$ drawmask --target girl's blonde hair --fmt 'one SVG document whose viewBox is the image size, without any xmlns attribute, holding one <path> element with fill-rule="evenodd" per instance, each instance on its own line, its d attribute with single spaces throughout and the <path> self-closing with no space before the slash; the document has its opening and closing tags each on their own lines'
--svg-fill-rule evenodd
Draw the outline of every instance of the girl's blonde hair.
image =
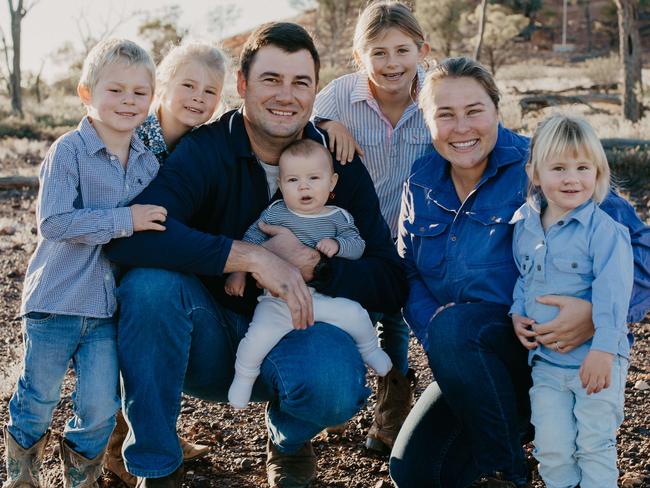
<svg viewBox="0 0 650 488">
<path fill-rule="evenodd" d="M 382 0 L 371 4 L 364 9 L 360 15 L 356 25 L 353 43 L 353 52 L 355 59 L 358 59 L 363 52 L 367 49 L 368 44 L 374 41 L 380 37 L 387 28 L 396 28 L 412 39 L 419 50 L 425 44 L 425 37 L 424 32 L 409 7 L 402 3 L 392 0 Z"/>
<path fill-rule="evenodd" d="M 218 48 L 208 44 L 199 42 L 190 42 L 173 47 L 164 57 L 159 64 L 156 73 L 156 96 L 155 109 L 157 110 L 161 100 L 165 93 L 171 81 L 180 69 L 190 63 L 195 61 L 200 63 L 213 72 L 219 77 L 222 85 L 223 85 L 227 70 L 227 59 L 223 52 Z"/>
<path fill-rule="evenodd" d="M 529 159 L 527 165 L 529 173 L 529 199 L 538 196 L 542 197 L 541 189 L 533 184 L 532 177 L 537 171 L 540 164 L 555 156 L 568 154 L 575 155 L 582 153 L 593 163 L 597 171 L 596 182 L 592 199 L 597 203 L 601 203 L 606 197 L 610 189 L 611 181 L 610 168 L 602 145 L 592 126 L 582 117 L 560 113 L 556 113 L 547 117 L 538 125 L 531 142 Z"/>
</svg>

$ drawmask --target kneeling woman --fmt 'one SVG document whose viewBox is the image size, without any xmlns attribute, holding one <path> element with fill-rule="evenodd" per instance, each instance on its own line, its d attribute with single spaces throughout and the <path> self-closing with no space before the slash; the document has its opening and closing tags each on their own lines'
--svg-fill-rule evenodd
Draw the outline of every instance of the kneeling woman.
<svg viewBox="0 0 650 488">
<path fill-rule="evenodd" d="M 426 350 L 435 381 L 427 388 L 407 419 L 393 448 L 390 466 L 392 478 L 399 488 L 480 486 L 512 488 L 529 486 L 529 475 L 522 445 L 528 439 L 530 411 L 528 395 L 530 376 L 526 351 L 515 337 L 508 313 L 517 272 L 512 255 L 512 215 L 525 200 L 528 183 L 524 167 L 528 157 L 529 139 L 502 127 L 498 120 L 499 91 L 491 74 L 480 64 L 468 58 L 446 58 L 428 76 L 420 93 L 420 104 L 431 133 L 435 150 L 414 163 L 403 197 L 399 243 L 411 288 L 404 317 Z M 638 321 L 644 316 L 650 297 L 649 291 L 650 233 L 627 202 L 612 192 L 600 207 L 630 230 L 635 258 L 635 286 L 627 320 Z M 540 297 L 544 304 L 559 306 L 559 315 L 552 321 L 535 327 L 538 342 L 566 353 L 593 336 L 590 303 L 574 297 Z"/>
</svg>

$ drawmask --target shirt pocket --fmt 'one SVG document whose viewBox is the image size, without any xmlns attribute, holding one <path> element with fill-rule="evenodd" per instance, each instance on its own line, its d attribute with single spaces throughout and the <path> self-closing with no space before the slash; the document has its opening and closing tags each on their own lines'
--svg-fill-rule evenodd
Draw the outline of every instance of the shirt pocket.
<svg viewBox="0 0 650 488">
<path fill-rule="evenodd" d="M 557 294 L 569 294 L 573 295 L 580 294 L 584 289 L 589 287 L 593 280 L 592 261 L 582 256 L 553 256 L 551 259 L 553 266 L 551 279 L 560 289 Z"/>
<path fill-rule="evenodd" d="M 448 224 L 421 219 L 416 218 L 414 222 L 404 222 L 405 230 L 409 233 L 412 245 L 412 255 L 417 268 L 422 275 L 437 277 L 441 276 L 444 270 L 444 261 L 447 237 Z"/>
<path fill-rule="evenodd" d="M 432 142 L 431 135 L 428 129 L 422 128 L 406 128 L 402 129 L 401 140 L 404 144 L 413 145 L 423 145 L 432 146 Z"/>
<path fill-rule="evenodd" d="M 511 263 L 514 267 L 514 261 L 512 251 L 512 239 L 513 227 L 509 223 L 518 206 L 506 203 L 502 207 L 468 212 L 469 221 L 471 224 L 464 230 L 467 232 L 465 242 L 469 244 L 465 251 L 465 256 L 468 267 L 482 268 Z"/>
<path fill-rule="evenodd" d="M 353 129 L 351 133 L 355 140 L 362 148 L 378 146 L 383 144 L 387 138 L 385 130 L 365 130 Z"/>
</svg>

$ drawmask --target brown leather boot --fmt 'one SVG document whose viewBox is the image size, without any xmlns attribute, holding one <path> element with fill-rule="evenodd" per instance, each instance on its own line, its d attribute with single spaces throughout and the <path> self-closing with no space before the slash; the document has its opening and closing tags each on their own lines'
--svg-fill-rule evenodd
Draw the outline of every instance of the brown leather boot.
<svg viewBox="0 0 650 488">
<path fill-rule="evenodd" d="M 371 450 L 386 453 L 390 452 L 398 433 L 412 406 L 417 378 L 413 369 L 409 369 L 406 377 L 394 368 L 386 376 L 377 378 L 377 386 L 376 403 L 374 411 L 374 420 L 366 438 L 366 447 Z"/>
<path fill-rule="evenodd" d="M 310 441 L 306 442 L 297 452 L 289 454 L 280 452 L 274 444 L 268 438 L 267 445 L 267 475 L 270 488 L 307 488 L 315 478 L 317 462 L 313 447 Z"/>
<path fill-rule="evenodd" d="M 62 465 L 63 481 L 64 488 L 99 488 L 98 479 L 100 478 L 102 470 L 102 463 L 105 451 L 103 451 L 92 459 L 87 458 L 77 452 L 62 438 L 60 441 L 60 448 L 59 453 Z"/>
<path fill-rule="evenodd" d="M 49 439 L 50 434 L 49 430 L 32 446 L 28 449 L 22 448 L 9 432 L 6 426 L 4 427 L 5 453 L 7 477 L 6 481 L 2 485 L 3 488 L 25 488 L 32 487 L 36 488 L 41 487 L 40 469 L 42 464 L 45 448 Z"/>
<path fill-rule="evenodd" d="M 122 454 L 122 445 L 128 433 L 128 426 L 120 410 L 116 416 L 116 426 L 109 441 L 104 462 L 104 470 L 112 473 L 130 488 L 135 488 L 138 479 L 127 471 Z M 183 461 L 186 462 L 200 458 L 208 454 L 210 449 L 209 446 L 191 443 L 180 437 L 179 438 L 183 455 Z"/>
</svg>

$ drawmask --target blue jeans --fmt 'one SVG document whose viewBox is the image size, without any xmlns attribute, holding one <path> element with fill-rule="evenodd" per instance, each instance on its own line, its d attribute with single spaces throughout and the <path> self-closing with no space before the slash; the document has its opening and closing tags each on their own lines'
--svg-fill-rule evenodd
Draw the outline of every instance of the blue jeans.
<svg viewBox="0 0 650 488">
<path fill-rule="evenodd" d="M 583 488 L 614 488 L 618 486 L 618 477 L 616 447 L 616 432 L 623 419 L 624 394 L 628 361 L 617 356 L 613 363 L 610 386 L 596 394 L 588 395 L 582 386 L 578 369 L 563 368 L 541 360 L 535 361 L 532 374 L 533 386 L 530 391 L 532 414 L 531 420 L 535 428 L 534 455 L 539 462 L 539 472 L 548 488 L 571 488 L 579 484 Z"/>
<path fill-rule="evenodd" d="M 9 405 L 9 432 L 23 448 L 28 448 L 35 444 L 49 428 L 53 411 L 60 399 L 61 386 L 71 359 L 77 379 L 72 399 L 75 413 L 68 421 L 63 435 L 75 451 L 88 458 L 94 458 L 104 449 L 115 425 L 115 414 L 119 406 L 118 389 L 118 371 L 116 347 L 116 324 L 114 318 L 102 319 L 31 312 L 23 320 L 24 362 L 23 370 Z"/>
<path fill-rule="evenodd" d="M 409 329 L 403 318 L 401 311 L 390 314 L 385 314 L 374 312 L 370 314 L 371 321 L 376 324 L 380 347 L 386 352 L 391 359 L 394 368 L 405 375 L 408 369 Z"/>
<path fill-rule="evenodd" d="M 237 314 L 218 304 L 196 276 L 158 269 L 133 269 L 122 278 L 118 293 L 121 308 L 118 331 L 118 352 L 123 382 L 123 408 L 131 429 L 123 448 L 128 471 L 138 476 L 155 478 L 171 474 L 183 461 L 176 430 L 182 392 L 210 401 L 227 401 L 227 393 L 233 378 L 236 349 L 248 327 L 250 318 Z M 271 402 L 267 412 L 267 424 L 271 440 L 281 451 L 290 453 L 298 449 L 325 427 L 346 421 L 362 408 L 370 392 L 365 383 L 365 367 L 354 342 L 348 334 L 329 324 L 318 323 L 306 330 L 292 330 L 273 348 L 264 361 L 253 391 L 253 400 Z"/>
<path fill-rule="evenodd" d="M 529 426 L 529 411 L 528 390 L 530 383 L 530 369 L 527 365 L 527 352 L 515 337 L 507 306 L 488 303 L 456 304 L 444 310 L 431 321 L 428 327 L 429 340 L 428 359 L 436 382 L 432 383 L 422 395 L 409 415 L 398 436 L 391 454 L 390 467 L 391 476 L 397 487 L 412 488 L 422 487 L 465 488 L 482 475 L 493 475 L 499 472 L 507 479 L 519 484 L 527 480 L 527 469 L 522 445 Z"/>
</svg>

